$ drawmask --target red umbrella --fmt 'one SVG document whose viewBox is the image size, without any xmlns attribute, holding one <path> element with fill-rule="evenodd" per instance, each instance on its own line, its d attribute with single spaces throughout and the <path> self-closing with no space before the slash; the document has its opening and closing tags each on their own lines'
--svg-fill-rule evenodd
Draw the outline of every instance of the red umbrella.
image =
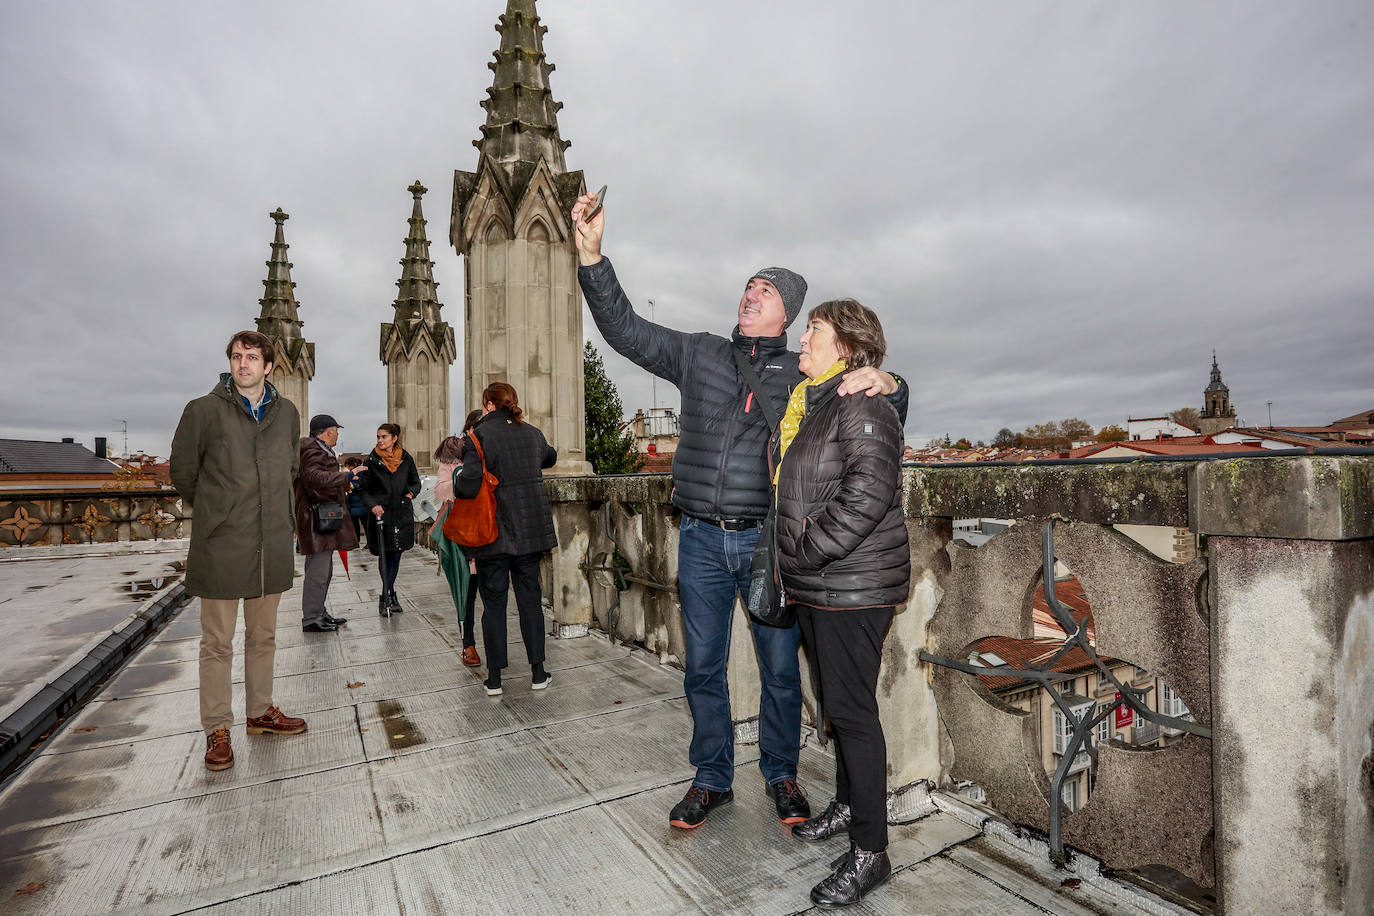
<svg viewBox="0 0 1374 916">
<path fill-rule="evenodd" d="M 348 551 L 340 549 L 338 553 L 341 559 L 347 578 L 351 580 L 351 574 L 349 573 L 348 560 Z"/>
</svg>

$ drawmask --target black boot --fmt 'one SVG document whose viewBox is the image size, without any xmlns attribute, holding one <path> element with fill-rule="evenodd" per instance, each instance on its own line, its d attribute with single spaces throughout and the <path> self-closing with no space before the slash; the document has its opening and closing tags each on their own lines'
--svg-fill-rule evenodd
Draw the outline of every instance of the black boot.
<svg viewBox="0 0 1374 916">
<path fill-rule="evenodd" d="M 390 609 L 392 613 L 400 613 L 404 610 L 399 601 L 398 597 L 393 590 L 389 595 Z"/>
<path fill-rule="evenodd" d="M 878 852 L 867 852 L 851 844 L 851 850 L 840 862 L 834 873 L 813 888 L 809 896 L 815 904 L 825 907 L 841 907 L 857 903 L 875 888 L 890 878 L 891 864 L 886 850 Z"/>
<path fill-rule="evenodd" d="M 807 841 L 821 841 L 843 833 L 847 833 L 852 820 L 852 812 L 849 806 L 832 799 L 825 811 L 792 828 L 792 836 Z"/>
<path fill-rule="evenodd" d="M 390 616 L 391 610 L 389 599 L 389 597 L 385 592 L 379 596 L 378 609 L 379 607 L 379 614 L 386 616 Z"/>
</svg>

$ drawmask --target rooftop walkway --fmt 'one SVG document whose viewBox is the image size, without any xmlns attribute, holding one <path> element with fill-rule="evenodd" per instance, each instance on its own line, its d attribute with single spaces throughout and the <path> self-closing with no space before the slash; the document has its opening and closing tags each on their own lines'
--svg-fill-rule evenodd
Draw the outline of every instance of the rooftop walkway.
<svg viewBox="0 0 1374 916">
<path fill-rule="evenodd" d="M 481 686 L 482 670 L 463 667 L 455 615 L 430 554 L 408 552 L 398 585 L 406 612 L 385 620 L 375 610 L 377 578 L 370 555 L 353 553 L 351 582 L 337 569 L 329 610 L 351 622 L 338 634 L 302 634 L 299 625 L 299 588 L 286 595 L 279 612 L 276 700 L 288 713 L 307 717 L 311 730 L 301 737 L 246 736 L 241 725 L 232 731 L 237 766 L 215 774 L 203 769 L 197 700 L 198 602 L 193 602 L 0 792 L 0 909 L 9 914 L 158 913 L 628 913 L 783 914 L 809 911 L 808 891 L 847 844 L 842 838 L 814 846 L 795 841 L 773 816 L 751 747 L 740 747 L 736 800 L 692 833 L 667 826 L 667 811 L 690 783 L 685 747 L 691 729 L 679 671 L 597 635 L 547 644 L 552 688 L 533 693 L 516 625 L 504 696 L 489 699 Z M 936 792 L 913 822 L 893 829 L 894 879 L 850 912 L 870 914 L 1173 913 L 1173 909 L 1082 867 L 1077 875 L 1055 870 L 979 810 Z M 832 758 L 807 746 L 799 775 L 814 802 L 823 803 L 832 791 Z M 242 716 L 242 684 L 236 684 L 235 711 Z"/>
</svg>

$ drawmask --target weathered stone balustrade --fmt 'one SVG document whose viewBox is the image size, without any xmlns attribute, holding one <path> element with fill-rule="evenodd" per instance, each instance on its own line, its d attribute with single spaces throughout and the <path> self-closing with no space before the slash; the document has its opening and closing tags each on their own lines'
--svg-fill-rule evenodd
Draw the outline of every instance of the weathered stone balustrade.
<svg viewBox="0 0 1374 916">
<path fill-rule="evenodd" d="M 17 490 L 0 492 L 0 548 L 154 540 L 188 537 L 190 533 L 190 512 L 175 491 L 153 488 L 134 490 Z"/>
<path fill-rule="evenodd" d="M 1063 841 L 1116 868 L 1166 864 L 1215 892 L 1224 912 L 1369 913 L 1374 900 L 1374 455 L 1189 460 L 978 467 L 908 467 L 904 487 L 913 561 L 913 589 L 887 640 L 878 696 L 888 740 L 890 791 L 924 782 L 942 788 L 964 779 L 983 787 L 992 806 L 1014 823 L 1047 831 L 1050 793 L 1033 717 L 998 707 L 969 675 L 921 661 L 920 653 L 962 660 L 975 639 L 995 635 L 1029 638 L 1031 599 L 1041 576 L 1041 528 L 1053 520 L 1054 554 L 1075 573 L 1092 608 L 1098 652 L 1144 668 L 1170 684 L 1211 738 L 1188 734 L 1167 747 L 1143 751 L 1113 742 L 1099 746 L 1095 788 L 1087 805 L 1064 820 Z M 597 626 L 679 663 L 684 652 L 676 588 L 677 519 L 666 474 L 553 479 L 548 482 L 560 540 L 547 583 L 559 633 L 572 636 Z M 736 617 L 729 671 L 738 733 L 747 738 L 759 698 L 758 675 L 742 612 Z M 1184 529 L 1198 537 L 1198 556 L 1183 563 L 1161 560 L 1115 528 L 1119 525 Z M 953 518 L 1016 518 L 1019 523 L 978 549 L 951 540 Z"/>
</svg>

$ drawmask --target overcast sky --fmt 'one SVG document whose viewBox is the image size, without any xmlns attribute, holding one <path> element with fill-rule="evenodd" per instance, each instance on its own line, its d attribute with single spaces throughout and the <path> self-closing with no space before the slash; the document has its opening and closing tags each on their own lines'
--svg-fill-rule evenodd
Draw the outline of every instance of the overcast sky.
<svg viewBox="0 0 1374 916">
<path fill-rule="evenodd" d="M 992 438 L 998 430 L 1077 415 L 1097 426 L 1200 404 L 1214 347 L 1242 420 L 1304 426 L 1374 408 L 1374 252 L 1374 5 L 1349 2 L 901 2 L 546 0 L 539 4 L 568 161 L 594 187 L 608 182 L 606 249 L 632 299 L 673 327 L 729 333 L 742 284 L 761 265 L 790 265 L 810 280 L 809 304 L 848 294 L 877 310 L 888 332 L 890 367 L 913 383 L 908 435 Z M 318 347 L 310 405 L 344 422 L 343 448 L 365 448 L 386 407 L 378 324 L 391 318 L 411 202 L 405 186 L 420 178 L 444 316 L 462 333 L 463 263 L 447 242 L 453 170 L 473 170 L 501 0 L 426 2 L 45 2 L 0 5 L 0 298 L 7 383 L 0 390 L 0 437 L 122 441 L 119 420 L 128 419 L 130 449 L 165 454 L 182 405 L 214 384 L 227 337 L 257 318 L 275 207 L 282 206 L 304 332 Z M 650 377 L 614 354 L 605 355 L 628 412 L 650 405 Z M 464 404 L 461 342 L 452 375 L 455 423 Z M 660 382 L 658 403 L 676 407 L 677 390 Z M 585 335 L 606 351 L 588 316 Z"/>
</svg>

